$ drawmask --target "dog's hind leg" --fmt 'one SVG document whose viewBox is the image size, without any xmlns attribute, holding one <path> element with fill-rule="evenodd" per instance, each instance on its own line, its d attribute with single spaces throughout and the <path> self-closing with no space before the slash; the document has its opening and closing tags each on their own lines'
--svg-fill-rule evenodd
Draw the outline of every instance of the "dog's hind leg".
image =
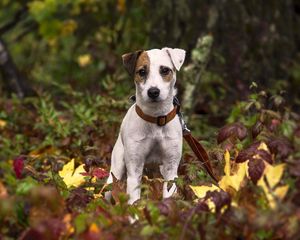
<svg viewBox="0 0 300 240">
<path fill-rule="evenodd" d="M 124 147 L 122 141 L 120 133 L 112 152 L 111 163 L 111 167 L 109 176 L 107 180 L 107 184 L 109 184 L 113 182 L 113 178 L 112 174 L 119 180 L 121 180 L 125 172 L 124 152 Z M 111 192 L 110 191 L 105 193 L 105 198 L 108 200 L 110 200 L 111 196 Z"/>
</svg>

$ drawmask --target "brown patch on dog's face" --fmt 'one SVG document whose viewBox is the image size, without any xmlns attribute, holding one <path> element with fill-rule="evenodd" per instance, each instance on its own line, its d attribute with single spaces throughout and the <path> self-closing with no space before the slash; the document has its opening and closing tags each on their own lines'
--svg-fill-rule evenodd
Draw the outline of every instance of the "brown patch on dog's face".
<svg viewBox="0 0 300 240">
<path fill-rule="evenodd" d="M 140 55 L 143 51 L 141 50 L 140 50 L 122 55 L 123 64 L 125 68 L 131 76 L 134 75 L 135 71 L 136 64 L 138 59 Z"/>
<path fill-rule="evenodd" d="M 135 71 L 134 80 L 138 83 L 144 82 L 147 78 L 149 74 L 150 68 L 150 60 L 148 55 L 146 51 L 143 51 L 138 58 L 136 64 Z"/>
<path fill-rule="evenodd" d="M 159 72 L 162 77 L 164 81 L 169 82 L 173 79 L 173 73 L 172 69 L 166 66 L 160 66 Z"/>
</svg>

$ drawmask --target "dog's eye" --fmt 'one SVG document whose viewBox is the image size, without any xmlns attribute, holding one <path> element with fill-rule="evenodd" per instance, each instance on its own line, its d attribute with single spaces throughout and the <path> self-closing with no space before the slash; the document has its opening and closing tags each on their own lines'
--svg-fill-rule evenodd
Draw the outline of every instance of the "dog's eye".
<svg viewBox="0 0 300 240">
<path fill-rule="evenodd" d="M 147 73 L 145 69 L 140 69 L 138 72 L 138 73 L 141 77 L 145 77 Z"/>
<path fill-rule="evenodd" d="M 171 69 L 167 67 L 161 67 L 160 70 L 160 74 L 164 75 L 168 75 L 171 71 Z"/>
</svg>

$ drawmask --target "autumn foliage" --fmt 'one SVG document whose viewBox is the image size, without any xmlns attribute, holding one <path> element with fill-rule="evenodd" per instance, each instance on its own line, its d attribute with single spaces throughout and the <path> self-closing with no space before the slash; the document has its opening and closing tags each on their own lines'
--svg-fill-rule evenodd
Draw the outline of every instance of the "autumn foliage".
<svg viewBox="0 0 300 240">
<path fill-rule="evenodd" d="M 29 240 L 36 239 L 49 240 L 82 239 L 86 240 L 143 239 L 196 239 L 249 240 L 282 239 L 295 240 L 300 238 L 300 117 L 299 113 L 300 57 L 300 6 L 297 0 L 275 1 L 243 1 L 167 0 L 161 1 L 113 0 L 2 0 L 0 4 L 0 140 L 0 240 L 12 239 Z M 187 145 L 183 146 L 183 155 L 175 182 L 179 190 L 172 198 L 162 199 L 163 178 L 148 166 L 143 173 L 141 199 L 132 205 L 127 204 L 126 181 L 114 178 L 112 184 L 106 185 L 112 151 L 123 117 L 132 103 L 127 99 L 135 93 L 133 81 L 122 67 L 121 55 L 139 49 L 161 48 L 166 46 L 184 48 L 187 52 L 186 60 L 177 77 L 178 98 L 189 128 L 206 150 L 216 179 L 212 179 Z M 14 85 L 18 76 L 27 81 L 35 92 L 34 96 L 22 98 L 20 85 Z M 113 197 L 108 202 L 104 197 L 109 191 Z M 2 60 L 8 56 L 10 60 L 9 64 Z"/>
<path fill-rule="evenodd" d="M 3 237 L 8 236 L 21 239 L 129 239 L 136 238 L 167 239 L 171 238 L 182 239 L 198 238 L 209 239 L 212 235 L 228 239 L 238 238 L 253 239 L 295 239 L 299 230 L 299 176 L 300 162 L 298 157 L 299 137 L 297 133 L 299 115 L 285 110 L 268 109 L 265 104 L 251 112 L 257 117 L 249 124 L 248 109 L 240 108 L 245 114 L 234 122 L 226 124 L 218 130 L 218 134 L 205 143 L 214 171 L 217 175 L 218 182 L 213 181 L 202 168 L 201 162 L 186 148 L 179 170 L 179 177 L 175 181 L 178 187 L 178 193 L 171 198 L 162 200 L 161 190 L 164 180 L 159 176 L 151 176 L 149 169 L 145 169 L 142 187 L 142 198 L 133 205 L 127 205 L 126 182 L 115 179 L 112 185 L 105 184 L 108 173 L 111 152 L 120 119 L 110 124 L 99 116 L 78 131 L 73 128 L 70 135 L 64 136 L 56 126 L 64 125 L 80 126 L 81 122 L 72 118 L 72 110 L 59 110 L 49 101 L 33 99 L 23 103 L 17 100 L 6 99 L 1 114 L 7 116 L 1 119 L 2 147 L 7 140 L 16 141 L 14 146 L 1 153 L 1 158 L 11 155 L 15 157 L 1 161 L 1 172 L 0 191 L 1 233 Z M 126 106 L 119 103 L 109 110 L 115 113 L 120 109 L 125 112 Z M 107 202 L 104 198 L 106 191 L 112 191 L 112 202 Z M 20 149 L 20 155 L 10 154 L 9 149 Z M 52 126 L 56 127 L 46 142 L 48 131 Z M 44 115 L 51 114 L 42 108 L 52 111 L 53 116 L 46 120 Z M 16 114 L 18 109 L 30 110 L 30 114 L 20 112 Z M 12 139 L 20 133 L 23 139 Z M 38 147 L 39 141 L 44 141 L 44 146 Z M 257 129 L 258 121 L 260 126 L 253 136 L 253 129 Z M 74 96 L 72 101 L 82 101 Z M 106 105 L 99 105 L 94 101 L 100 109 Z"/>
</svg>

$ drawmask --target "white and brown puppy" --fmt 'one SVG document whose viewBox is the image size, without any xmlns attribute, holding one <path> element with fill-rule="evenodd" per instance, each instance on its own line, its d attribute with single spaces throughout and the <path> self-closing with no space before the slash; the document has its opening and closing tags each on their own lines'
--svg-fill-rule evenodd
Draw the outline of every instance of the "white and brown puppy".
<svg viewBox="0 0 300 240">
<path fill-rule="evenodd" d="M 145 163 L 157 162 L 160 166 L 160 171 L 165 181 L 163 188 L 163 198 L 170 197 L 176 190 L 175 183 L 168 191 L 167 182 L 177 177 L 177 171 L 182 153 L 182 129 L 180 121 L 177 115 L 164 126 L 146 121 L 137 114 L 136 105 L 141 109 L 144 114 L 154 117 L 164 116 L 171 112 L 174 108 L 173 99 L 176 93 L 175 85 L 176 79 L 176 73 L 181 67 L 185 58 L 185 51 L 181 49 L 164 48 L 162 49 L 154 49 L 146 51 L 138 51 L 126 54 L 122 56 L 124 65 L 128 72 L 133 76 L 136 87 L 136 102 L 128 111 L 122 122 L 119 136 L 113 149 L 110 174 L 112 172 L 116 178 L 121 179 L 126 171 L 127 175 L 127 192 L 130 198 L 129 203 L 131 204 L 140 198 L 140 184 Z M 108 179 L 108 183 L 112 183 L 112 174 Z"/>
</svg>

